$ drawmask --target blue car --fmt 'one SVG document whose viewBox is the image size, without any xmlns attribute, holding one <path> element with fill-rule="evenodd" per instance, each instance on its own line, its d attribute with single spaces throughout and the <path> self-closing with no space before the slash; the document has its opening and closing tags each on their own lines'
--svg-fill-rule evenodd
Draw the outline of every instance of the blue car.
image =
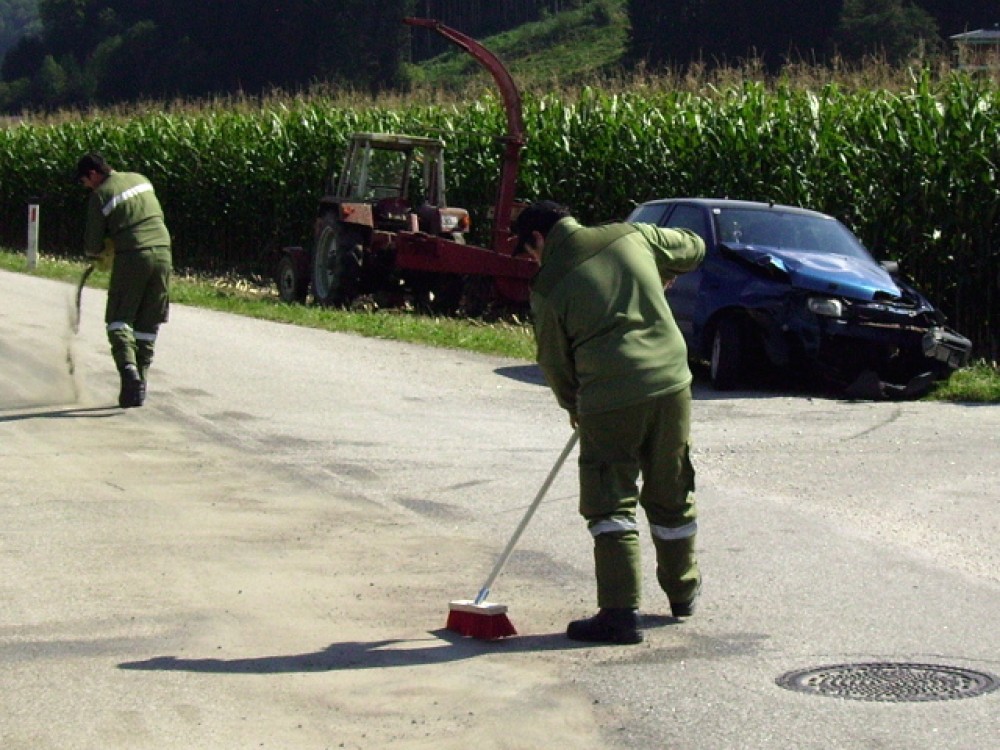
<svg viewBox="0 0 1000 750">
<path fill-rule="evenodd" d="M 764 203 L 723 199 L 677 198 L 644 202 L 629 215 L 628 221 L 691 229 L 705 240 L 708 252 L 700 269 L 677 277 L 667 291 L 669 302 L 687 343 L 692 360 L 707 363 L 713 387 L 724 390 L 753 385 L 765 374 L 791 374 L 807 384 L 829 386 L 852 398 L 918 398 L 969 361 L 971 341 L 945 326 L 944 315 L 900 276 L 897 263 L 876 261 L 851 231 L 831 216 L 802 208 Z"/>
</svg>

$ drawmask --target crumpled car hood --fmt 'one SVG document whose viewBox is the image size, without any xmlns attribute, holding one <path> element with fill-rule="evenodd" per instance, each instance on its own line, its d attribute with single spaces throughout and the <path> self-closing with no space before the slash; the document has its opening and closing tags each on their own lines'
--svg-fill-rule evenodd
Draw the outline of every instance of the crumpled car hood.
<svg viewBox="0 0 1000 750">
<path fill-rule="evenodd" d="M 876 263 L 853 257 L 774 248 L 758 245 L 726 244 L 725 249 L 753 266 L 765 269 L 772 273 L 777 272 L 786 277 L 793 286 L 808 291 L 841 296 L 858 300 L 872 301 L 876 299 L 901 298 L 903 294 L 888 272 Z"/>
</svg>

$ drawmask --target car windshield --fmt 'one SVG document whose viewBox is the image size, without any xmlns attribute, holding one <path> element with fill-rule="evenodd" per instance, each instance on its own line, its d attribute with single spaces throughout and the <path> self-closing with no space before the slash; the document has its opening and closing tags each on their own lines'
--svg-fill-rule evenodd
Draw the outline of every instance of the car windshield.
<svg viewBox="0 0 1000 750">
<path fill-rule="evenodd" d="M 772 209 L 716 208 L 713 212 L 720 242 L 731 244 L 758 245 L 767 247 L 825 254 L 830 254 L 869 259 L 870 255 L 852 233 L 835 219 Z"/>
</svg>

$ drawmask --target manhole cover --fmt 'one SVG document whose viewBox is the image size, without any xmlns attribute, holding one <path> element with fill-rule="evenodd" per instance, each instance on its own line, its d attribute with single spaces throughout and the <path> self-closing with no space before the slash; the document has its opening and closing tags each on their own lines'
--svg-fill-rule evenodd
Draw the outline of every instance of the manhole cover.
<svg viewBox="0 0 1000 750">
<path fill-rule="evenodd" d="M 826 666 L 786 673 L 775 681 L 783 688 L 806 693 L 855 700 L 889 702 L 915 702 L 948 700 L 972 697 L 987 693 L 1000 687 L 1000 680 L 991 674 L 961 668 L 937 665 L 902 663 L 860 663 Z"/>
</svg>

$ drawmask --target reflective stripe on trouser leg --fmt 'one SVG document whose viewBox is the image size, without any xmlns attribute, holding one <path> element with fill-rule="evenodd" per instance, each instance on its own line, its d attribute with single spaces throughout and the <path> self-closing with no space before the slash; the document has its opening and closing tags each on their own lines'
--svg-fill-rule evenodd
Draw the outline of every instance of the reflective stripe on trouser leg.
<svg viewBox="0 0 1000 750">
<path fill-rule="evenodd" d="M 136 353 L 137 365 L 141 377 L 145 382 L 148 370 L 152 362 L 153 358 L 157 333 L 155 332 L 150 333 L 146 332 L 135 331 L 134 336 L 136 344 Z"/>
<path fill-rule="evenodd" d="M 700 580 L 694 548 L 697 515 L 694 499 L 694 470 L 690 460 L 689 440 L 691 395 L 689 387 L 681 391 L 610 412 L 580 416 L 580 511 L 592 527 L 601 527 L 602 522 L 623 517 L 634 519 L 637 505 L 641 504 L 650 525 L 674 531 L 661 531 L 660 537 L 691 533 L 678 539 L 657 539 L 654 531 L 660 587 L 675 601 L 684 601 L 693 594 Z M 640 575 L 639 561 L 624 550 L 619 555 L 620 564 L 633 566 L 636 583 Z M 619 595 L 599 585 L 599 600 L 614 599 Z M 637 602 L 640 590 L 637 582 L 631 590 Z M 638 492 L 638 478 L 642 475 L 642 492 Z"/>
<path fill-rule="evenodd" d="M 598 607 L 603 608 L 622 608 L 637 609 L 641 602 L 641 554 L 638 531 L 634 530 L 630 532 L 613 532 L 597 534 L 594 538 L 594 553 L 598 598 Z"/>
<path fill-rule="evenodd" d="M 166 320 L 169 303 L 169 286 L 171 257 L 169 247 L 144 249 L 116 253 L 108 291 L 108 299 L 105 316 L 116 364 L 121 369 L 126 363 L 138 366 L 134 330 L 155 334 L 160 324 Z"/>
<path fill-rule="evenodd" d="M 695 552 L 697 528 L 697 511 L 695 501 L 695 471 L 690 458 L 690 390 L 657 398 L 649 405 L 652 421 L 642 456 L 643 485 L 639 501 L 647 516 L 657 555 L 657 581 L 672 602 L 686 602 L 692 598 L 701 580 Z"/>
<path fill-rule="evenodd" d="M 626 451 L 621 451 L 619 446 L 630 441 L 620 439 L 619 430 L 631 430 L 631 425 L 624 425 L 618 420 L 600 414 L 580 416 L 580 513 L 588 521 L 588 528 L 593 536 L 598 605 L 602 608 L 638 608 L 641 601 L 641 560 L 635 511 L 638 497 L 639 463 Z"/>
<path fill-rule="evenodd" d="M 137 366 L 136 355 L 136 342 L 132 328 L 128 323 L 121 321 L 112 321 L 107 324 L 107 333 L 112 355 L 117 369 L 120 373 L 128 365 Z"/>
<path fill-rule="evenodd" d="M 695 549 L 697 526 L 696 521 L 680 527 L 673 528 L 650 525 L 651 531 L 656 552 L 657 566 L 656 570 L 657 580 L 661 588 L 672 602 L 688 602 L 694 597 L 700 584 L 700 576 Z"/>
</svg>

